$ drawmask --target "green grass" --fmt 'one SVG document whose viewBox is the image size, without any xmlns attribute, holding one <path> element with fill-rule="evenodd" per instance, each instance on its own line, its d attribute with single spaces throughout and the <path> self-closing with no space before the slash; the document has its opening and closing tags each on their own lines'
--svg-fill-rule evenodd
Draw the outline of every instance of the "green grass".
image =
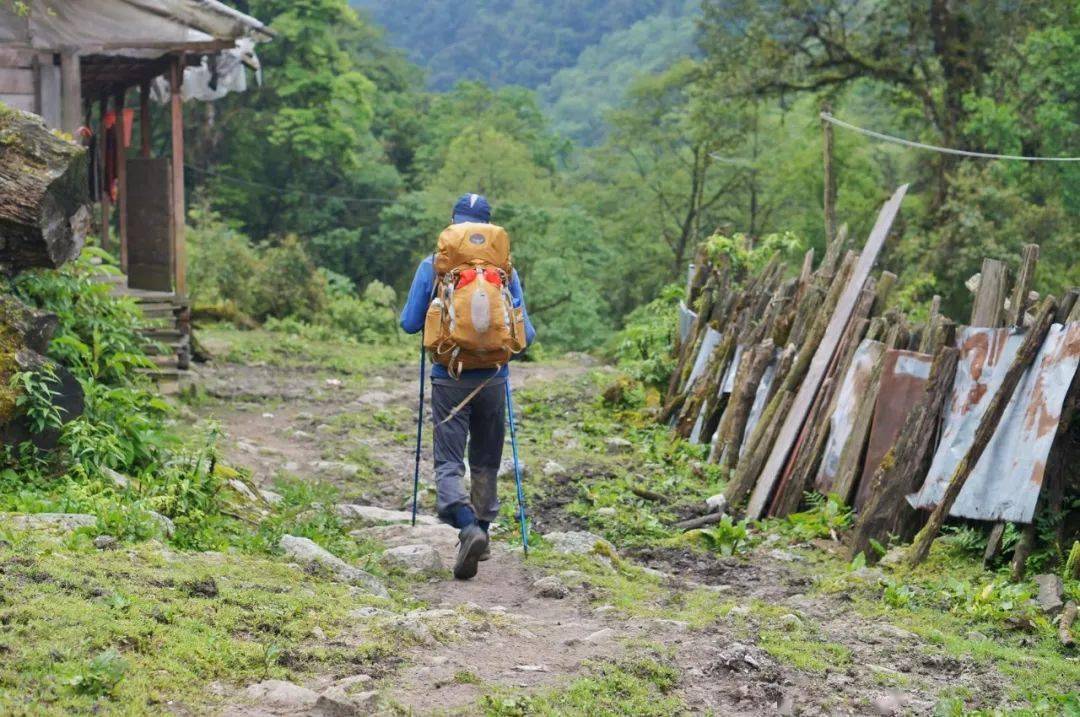
<svg viewBox="0 0 1080 717">
<path fill-rule="evenodd" d="M 630 715 L 640 717 L 666 717 L 683 712 L 685 705 L 674 692 L 678 682 L 678 671 L 660 650 L 639 650 L 639 656 L 614 662 L 598 662 L 589 666 L 588 675 L 563 686 L 528 696 L 505 690 L 486 695 L 479 702 L 479 712 L 487 717 L 523 717 L 527 716 L 592 717 L 598 715 Z"/>
<path fill-rule="evenodd" d="M 286 333 L 261 330 L 246 331 L 224 326 L 201 327 L 198 334 L 200 340 L 215 357 L 228 362 L 245 364 L 264 363 L 271 366 L 287 368 L 312 368 L 353 376 L 362 376 L 376 369 L 408 362 L 415 354 L 415 344 L 402 338 L 378 344 L 362 344 L 347 340 L 329 341 L 306 338 Z"/>
<path fill-rule="evenodd" d="M 394 651 L 380 636 L 351 635 L 357 624 L 347 616 L 350 610 L 366 605 L 395 606 L 392 602 L 366 596 L 341 584 L 324 581 L 274 559 L 238 554 L 174 553 L 152 542 L 99 552 L 84 539 L 60 544 L 48 538 L 22 533 L 0 541 L 0 675 L 0 712 L 135 714 L 164 710 L 166 702 L 178 702 L 197 714 L 211 708 L 217 700 L 207 686 L 214 681 L 233 688 L 266 678 L 301 679 L 315 672 L 350 674 L 375 668 Z M 328 635 L 325 641 L 311 637 L 316 626 Z"/>
</svg>

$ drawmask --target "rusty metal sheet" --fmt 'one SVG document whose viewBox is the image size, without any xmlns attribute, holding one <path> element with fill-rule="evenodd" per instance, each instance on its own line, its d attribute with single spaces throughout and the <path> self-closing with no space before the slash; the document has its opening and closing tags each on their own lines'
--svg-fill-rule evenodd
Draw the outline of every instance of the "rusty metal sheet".
<svg viewBox="0 0 1080 717">
<path fill-rule="evenodd" d="M 686 340 L 692 327 L 692 325 L 697 316 L 697 314 L 688 308 L 684 302 L 680 301 L 678 310 L 679 316 L 679 329 L 680 343 L 684 343 Z"/>
<path fill-rule="evenodd" d="M 860 398 L 866 391 L 874 366 L 880 358 L 885 349 L 883 342 L 868 339 L 864 339 L 856 349 L 836 397 L 835 409 L 829 419 L 830 423 L 829 433 L 815 484 L 816 489 L 824 494 L 832 491 L 843 449 L 852 431 Z"/>
<path fill-rule="evenodd" d="M 1080 322 L 1063 326 L 1054 324 L 1030 369 L 1025 373 L 994 434 L 950 511 L 951 516 L 982 520 L 1025 523 L 1031 522 L 1042 485 L 1046 462 L 1056 434 L 1064 401 L 1080 361 Z M 907 499 L 915 508 L 931 508 L 939 501 L 956 466 L 969 448 L 979 422 L 1017 352 L 1023 336 L 1006 329 L 966 328 L 960 337 L 961 357 L 944 432 L 929 473 L 920 491 Z"/>
<path fill-rule="evenodd" d="M 923 394 L 934 356 L 928 354 L 889 348 L 885 353 L 878 396 L 876 401 L 861 479 L 858 485 L 854 507 L 858 511 L 869 496 L 870 479 L 887 453 L 895 443 L 910 413 Z"/>
</svg>

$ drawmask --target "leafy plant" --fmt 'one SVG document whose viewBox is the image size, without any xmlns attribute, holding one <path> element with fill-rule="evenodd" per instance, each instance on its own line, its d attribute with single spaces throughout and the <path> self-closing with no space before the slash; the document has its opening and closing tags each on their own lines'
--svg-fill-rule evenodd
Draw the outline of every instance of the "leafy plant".
<svg viewBox="0 0 1080 717">
<path fill-rule="evenodd" d="M 85 663 L 67 682 L 77 693 L 98 697 L 104 697 L 111 696 L 125 675 L 128 668 L 127 662 L 114 650 L 110 649 L 100 653 Z"/>
<path fill-rule="evenodd" d="M 782 533 L 797 541 L 805 541 L 831 537 L 850 526 L 852 519 L 852 511 L 835 495 L 826 496 L 815 493 L 808 493 L 806 499 L 810 507 L 805 511 L 791 514 L 776 524 Z"/>
<path fill-rule="evenodd" d="M 12 375 L 9 385 L 17 391 L 16 407 L 22 411 L 29 422 L 31 431 L 37 435 L 51 429 L 58 429 L 62 424 L 62 415 L 59 407 L 55 405 L 55 398 L 60 394 L 52 388 L 60 383 L 53 366 L 45 363 L 33 370 L 19 371 Z"/>
<path fill-rule="evenodd" d="M 691 539 L 698 540 L 711 550 L 725 556 L 730 556 L 747 551 L 749 544 L 749 534 L 746 521 L 734 522 L 731 516 L 725 515 L 719 523 L 712 527 L 691 531 L 686 535 Z"/>
</svg>

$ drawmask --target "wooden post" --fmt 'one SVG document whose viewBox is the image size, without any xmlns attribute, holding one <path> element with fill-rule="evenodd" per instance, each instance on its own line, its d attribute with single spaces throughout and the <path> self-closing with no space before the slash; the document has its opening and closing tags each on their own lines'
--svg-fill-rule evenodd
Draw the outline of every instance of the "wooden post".
<svg viewBox="0 0 1080 717">
<path fill-rule="evenodd" d="M 182 53 L 173 57 L 170 68 L 172 178 L 173 182 L 173 217 L 174 221 L 173 242 L 173 260 L 174 292 L 181 297 L 186 295 L 185 201 L 184 174 L 184 143 L 183 126 L 182 87 L 184 59 Z"/>
<path fill-rule="evenodd" d="M 81 70 L 79 53 L 75 50 L 65 50 L 60 53 L 61 65 L 61 108 L 62 130 L 73 135 L 82 124 Z"/>
<path fill-rule="evenodd" d="M 140 156 L 144 158 L 151 158 L 151 134 L 150 85 L 148 81 L 144 81 L 140 86 Z"/>
<path fill-rule="evenodd" d="M 107 137 L 108 131 L 105 124 L 105 116 L 108 111 L 108 96 L 102 96 L 99 101 L 99 129 L 98 133 L 99 153 L 98 167 L 101 178 L 100 217 L 100 242 L 103 249 L 108 250 L 110 246 L 111 200 L 111 189 L 108 182 L 107 163 Z"/>
<path fill-rule="evenodd" d="M 117 208 L 119 251 L 122 266 L 126 267 L 126 258 L 128 241 L 127 232 L 127 201 L 126 164 L 127 155 L 124 143 L 124 123 L 123 112 L 125 104 L 125 89 L 118 89 L 114 95 L 113 103 L 116 120 L 113 127 L 114 137 L 114 144 L 116 148 L 117 188 Z"/>
<path fill-rule="evenodd" d="M 956 467 L 941 499 L 913 544 L 907 562 L 912 566 L 918 565 L 926 558 L 933 542 L 967 480 L 991 439 L 1023 375 L 1035 358 L 1050 328 L 1057 302 L 1049 296 L 1042 304 L 1037 319 L 1021 345 L 998 390 L 990 402 L 975 432 L 970 448 Z"/>
<path fill-rule="evenodd" d="M 822 119 L 823 137 L 824 185 L 824 212 L 826 245 L 836 238 L 836 208 L 837 186 L 833 163 L 834 146 L 833 141 L 833 129 L 832 124 Z M 831 105 L 827 103 L 822 106 L 822 113 L 831 114 Z"/>
</svg>

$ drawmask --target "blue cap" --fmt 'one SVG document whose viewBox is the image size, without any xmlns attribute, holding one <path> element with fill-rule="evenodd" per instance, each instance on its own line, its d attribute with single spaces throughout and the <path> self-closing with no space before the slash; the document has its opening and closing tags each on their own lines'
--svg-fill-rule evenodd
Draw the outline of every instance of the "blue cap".
<svg viewBox="0 0 1080 717">
<path fill-rule="evenodd" d="M 454 207 L 453 214 L 455 222 L 464 222 L 469 221 L 489 223 L 491 215 L 491 209 L 487 200 L 483 195 L 475 194 L 466 194 L 459 198 Z"/>
</svg>

